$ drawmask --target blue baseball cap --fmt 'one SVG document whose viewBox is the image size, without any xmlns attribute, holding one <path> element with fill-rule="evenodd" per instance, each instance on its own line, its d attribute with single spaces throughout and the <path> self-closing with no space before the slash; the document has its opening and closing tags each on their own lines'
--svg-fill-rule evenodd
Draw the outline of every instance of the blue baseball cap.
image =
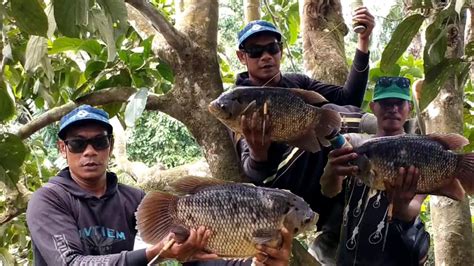
<svg viewBox="0 0 474 266">
<path fill-rule="evenodd" d="M 60 121 L 60 127 L 58 135 L 61 139 L 64 139 L 68 128 L 71 126 L 80 122 L 95 122 L 100 124 L 104 126 L 109 134 L 112 134 L 113 129 L 109 121 L 109 117 L 108 113 L 100 109 L 95 108 L 89 105 L 81 105 L 70 112 L 64 116 Z"/>
<path fill-rule="evenodd" d="M 267 32 L 275 34 L 278 39 L 278 41 L 281 41 L 281 36 L 282 36 L 279 30 L 271 23 L 266 21 L 260 20 L 256 20 L 249 22 L 238 34 L 238 44 L 239 48 L 241 48 L 244 42 L 250 37 L 258 33 L 265 32 Z"/>
</svg>

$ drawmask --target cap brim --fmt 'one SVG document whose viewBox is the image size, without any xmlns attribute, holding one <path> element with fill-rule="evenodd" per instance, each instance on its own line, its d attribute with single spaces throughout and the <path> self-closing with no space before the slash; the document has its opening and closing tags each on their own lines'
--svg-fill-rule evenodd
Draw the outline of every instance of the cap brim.
<svg viewBox="0 0 474 266">
<path fill-rule="evenodd" d="M 411 101 L 411 97 L 408 95 L 400 93 L 394 92 L 385 92 L 373 98 L 373 101 L 375 101 L 390 98 L 394 98 L 401 99 L 409 101 Z"/>
</svg>

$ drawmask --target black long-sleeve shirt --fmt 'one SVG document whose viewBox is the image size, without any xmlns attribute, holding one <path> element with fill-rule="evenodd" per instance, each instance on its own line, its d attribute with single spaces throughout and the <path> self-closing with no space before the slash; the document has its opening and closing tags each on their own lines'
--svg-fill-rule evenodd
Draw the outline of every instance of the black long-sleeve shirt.
<svg viewBox="0 0 474 266">
<path fill-rule="evenodd" d="M 79 187 L 72 179 L 68 167 L 41 188 L 36 191 L 29 202 L 27 210 L 27 222 L 33 243 L 34 259 L 34 265 L 147 265 L 145 249 L 133 251 L 136 232 L 136 222 L 134 213 L 145 194 L 143 191 L 118 183 L 116 175 L 112 173 L 107 173 L 107 188 L 105 194 L 100 199 Z"/>
</svg>

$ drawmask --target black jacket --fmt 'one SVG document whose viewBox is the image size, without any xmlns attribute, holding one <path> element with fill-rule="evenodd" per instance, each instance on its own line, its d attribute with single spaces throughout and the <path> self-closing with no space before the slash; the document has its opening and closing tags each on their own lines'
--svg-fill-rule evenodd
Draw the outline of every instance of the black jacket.
<svg viewBox="0 0 474 266">
<path fill-rule="evenodd" d="M 334 204 L 342 206 L 344 201 L 343 194 L 331 199 L 321 195 L 319 181 L 327 161 L 327 156 L 331 149 L 330 147 L 323 148 L 320 152 L 312 153 L 299 150 L 295 153 L 294 148 L 282 143 L 272 143 L 269 149 L 269 157 L 267 162 L 256 162 L 250 158 L 249 149 L 245 139 L 235 140 L 237 152 L 240 156 L 242 169 L 245 175 L 258 185 L 287 189 L 302 197 L 309 203 L 313 210 L 320 214 L 318 225 L 320 229 L 330 217 Z M 361 106 L 367 84 L 368 72 L 367 66 L 369 55 L 357 50 L 353 63 L 352 69 L 344 87 L 325 84 L 301 74 L 285 74 L 277 86 L 288 88 L 299 88 L 318 92 L 331 102 L 340 105 L 350 105 Z M 247 73 L 241 73 L 235 83 L 239 86 L 252 86 Z M 280 167 L 280 162 L 287 160 L 286 166 Z M 347 111 L 347 108 L 341 107 L 341 111 Z M 355 69 L 365 69 L 362 73 Z M 332 216 L 337 218 L 343 214 Z"/>
<path fill-rule="evenodd" d="M 27 213 L 27 222 L 33 243 L 34 257 L 34 265 L 146 265 L 147 261 L 145 253 L 145 249 L 133 251 L 135 236 L 137 232 L 135 228 L 136 224 L 134 213 L 145 194 L 143 191 L 118 183 L 116 175 L 112 173 L 107 173 L 107 190 L 100 199 L 79 187 L 72 179 L 68 168 L 64 168 L 58 175 L 54 177 L 46 184 L 35 192 L 28 204 Z"/>
</svg>

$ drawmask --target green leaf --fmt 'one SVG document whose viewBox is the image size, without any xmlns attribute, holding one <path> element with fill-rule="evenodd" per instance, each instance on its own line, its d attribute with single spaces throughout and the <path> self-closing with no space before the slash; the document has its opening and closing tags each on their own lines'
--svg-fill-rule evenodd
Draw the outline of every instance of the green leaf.
<svg viewBox="0 0 474 266">
<path fill-rule="evenodd" d="M 30 36 L 30 40 L 29 38 L 26 49 L 26 56 L 25 66 L 24 66 L 26 71 L 31 73 L 35 71 L 38 67 L 42 65 L 42 61 L 44 57 L 47 57 L 47 42 L 46 38 L 38 36 Z"/>
<path fill-rule="evenodd" d="M 100 90 L 105 88 L 114 87 L 127 87 L 131 86 L 132 82 L 130 75 L 128 71 L 124 69 L 120 70 L 120 74 L 112 76 L 106 79 L 100 81 L 95 84 L 95 90 Z"/>
<path fill-rule="evenodd" d="M 0 81 L 0 122 L 2 122 L 6 121 L 14 116 L 15 112 L 15 103 L 14 99 L 8 91 L 8 89 L 5 83 L 6 82 Z"/>
<path fill-rule="evenodd" d="M 474 56 L 474 41 L 470 41 L 472 42 L 468 42 L 465 46 L 465 55 L 469 57 Z"/>
<path fill-rule="evenodd" d="M 54 14 L 58 29 L 64 36 L 78 38 L 80 34 L 80 28 L 76 24 L 76 11 L 80 6 L 80 2 L 76 0 L 54 0 L 53 4 L 54 6 Z"/>
<path fill-rule="evenodd" d="M 97 0 L 97 3 L 104 8 L 106 12 L 105 13 L 106 15 L 111 17 L 111 21 L 118 26 L 119 31 L 125 31 L 127 27 L 127 19 L 128 15 L 127 10 L 125 3 L 125 1 L 121 0 Z"/>
<path fill-rule="evenodd" d="M 133 53 L 132 53 L 129 58 L 129 66 L 132 71 L 136 70 L 142 67 L 145 63 L 144 59 L 143 59 L 141 54 Z"/>
<path fill-rule="evenodd" d="M 142 114 L 145 109 L 146 103 L 147 103 L 148 93 L 148 89 L 146 88 L 141 88 L 140 90 L 130 97 L 131 99 L 129 103 L 127 104 L 125 112 L 125 122 L 128 128 L 129 127 L 134 127 L 136 121 Z"/>
<path fill-rule="evenodd" d="M 417 33 L 424 20 L 424 16 L 420 14 L 415 14 L 410 16 L 405 19 L 398 25 L 393 34 L 389 42 L 383 52 L 380 67 L 383 72 L 389 72 L 390 67 L 393 66 L 406 50 L 411 42 L 413 38 Z"/>
<path fill-rule="evenodd" d="M 100 55 L 102 51 L 102 46 L 98 41 L 91 39 L 92 40 L 87 40 L 83 42 L 79 49 L 83 50 L 87 52 L 92 55 L 100 56 Z"/>
<path fill-rule="evenodd" d="M 108 57 L 107 61 L 110 62 L 114 60 L 116 55 L 116 50 L 114 37 L 113 30 L 113 24 L 110 18 L 107 18 L 103 11 L 94 9 L 92 12 L 92 18 L 93 22 L 101 37 L 107 45 L 108 53 Z"/>
<path fill-rule="evenodd" d="M 102 61 L 89 61 L 84 72 L 86 79 L 89 79 L 97 77 L 100 72 L 106 67 L 106 63 Z"/>
<path fill-rule="evenodd" d="M 49 51 L 49 54 L 54 54 L 67 51 L 77 51 L 81 46 L 83 42 L 83 40 L 76 38 L 62 37 L 58 37 L 60 38 L 55 39 L 53 43 L 52 47 Z"/>
<path fill-rule="evenodd" d="M 172 83 L 174 82 L 174 75 L 171 66 L 164 61 L 160 61 L 158 67 L 157 65 L 157 69 L 163 78 Z"/>
<path fill-rule="evenodd" d="M 16 23 L 20 29 L 26 32 L 31 35 L 34 35 L 46 37 L 48 29 L 48 20 L 46 15 L 43 9 L 37 0 L 12 0 L 11 3 L 12 15 L 15 19 Z"/>
<path fill-rule="evenodd" d="M 425 78 L 421 94 L 420 104 L 420 110 L 424 110 L 438 94 L 441 88 L 449 77 L 453 75 L 458 69 L 461 65 L 461 59 L 456 58 L 454 59 L 445 59 L 440 63 L 432 68 L 425 74 Z"/>
<path fill-rule="evenodd" d="M 8 133 L 2 133 L 0 136 L 0 150 L 2 151 L 0 154 L 0 165 L 4 171 L 6 180 L 1 180 L 11 185 L 17 183 L 19 178 L 20 168 L 24 161 L 28 152 L 25 145 L 19 137 L 15 135 Z"/>
<path fill-rule="evenodd" d="M 114 117 L 115 116 L 120 112 L 122 105 L 122 103 L 120 102 L 115 102 L 117 103 L 113 103 L 107 104 L 102 106 L 102 109 L 108 113 L 110 118 Z"/>
<path fill-rule="evenodd" d="M 15 265 L 15 261 L 13 257 L 8 249 L 9 248 L 0 248 L 0 265 Z"/>
</svg>

